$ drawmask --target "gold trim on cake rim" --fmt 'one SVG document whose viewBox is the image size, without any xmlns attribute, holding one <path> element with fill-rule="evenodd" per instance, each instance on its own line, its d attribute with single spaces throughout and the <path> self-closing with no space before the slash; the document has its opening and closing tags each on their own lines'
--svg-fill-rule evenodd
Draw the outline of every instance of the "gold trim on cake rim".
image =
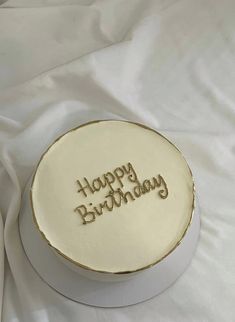
<svg viewBox="0 0 235 322">
<path fill-rule="evenodd" d="M 30 187 L 30 204 L 32 212 L 33 220 L 36 226 L 42 237 L 53 250 L 57 252 L 59 256 L 61 256 L 73 264 L 81 268 L 98 273 L 114 274 L 118 275 L 134 273 L 140 271 L 147 269 L 159 263 L 176 249 L 181 243 L 189 228 L 191 224 L 194 213 L 195 207 L 195 187 L 193 175 L 191 170 L 187 162 L 182 153 L 175 145 L 159 132 L 147 126 L 140 123 L 129 121 L 124 120 L 108 119 L 102 120 L 96 120 L 85 123 L 78 126 L 72 129 L 61 135 L 55 140 L 49 146 L 41 156 L 37 164 L 36 169 L 34 173 Z M 193 199 L 190 219 L 187 226 L 184 231 L 181 237 L 171 249 L 163 256 L 159 259 L 152 263 L 143 267 L 133 270 L 114 272 L 109 271 L 97 270 L 82 264 L 72 259 L 63 253 L 58 249 L 52 245 L 43 232 L 40 228 L 38 224 L 34 210 L 33 204 L 32 191 L 35 177 L 40 163 L 51 147 L 64 136 L 69 133 L 74 131 L 82 127 L 90 125 L 94 123 L 105 122 L 110 122 L 108 121 L 122 122 L 134 124 L 143 128 L 151 131 L 161 136 L 173 146 L 180 154 L 186 163 L 190 173 L 192 179 L 193 187 Z"/>
</svg>

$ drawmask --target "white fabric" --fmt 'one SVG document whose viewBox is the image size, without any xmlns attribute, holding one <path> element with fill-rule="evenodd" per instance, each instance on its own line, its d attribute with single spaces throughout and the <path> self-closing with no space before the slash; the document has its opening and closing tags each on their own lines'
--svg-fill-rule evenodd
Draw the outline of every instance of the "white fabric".
<svg viewBox="0 0 235 322">
<path fill-rule="evenodd" d="M 234 250 L 235 204 L 234 200 L 235 178 L 235 2 L 227 0 L 186 0 L 128 1 L 114 0 L 110 1 L 74 0 L 1 0 L 0 14 L 0 211 L 2 216 L 0 254 L 0 300 L 4 286 L 2 317 L 3 321 L 123 321 L 173 321 L 208 322 L 234 321 L 235 311 L 235 254 Z M 139 305 L 117 309 L 94 308 L 73 302 L 58 294 L 41 281 L 27 261 L 20 242 L 17 221 L 21 199 L 21 193 L 42 152 L 57 136 L 75 126 L 90 120 L 110 117 L 127 119 L 144 123 L 160 131 L 175 143 L 184 153 L 194 172 L 201 209 L 201 237 L 196 254 L 188 270 L 172 287 L 159 296 Z"/>
</svg>

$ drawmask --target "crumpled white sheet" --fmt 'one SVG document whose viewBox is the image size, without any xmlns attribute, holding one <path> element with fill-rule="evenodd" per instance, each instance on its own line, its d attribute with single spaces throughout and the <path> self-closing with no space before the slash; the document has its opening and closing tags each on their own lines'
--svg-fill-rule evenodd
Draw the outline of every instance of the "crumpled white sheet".
<svg viewBox="0 0 235 322">
<path fill-rule="evenodd" d="M 103 1 L 83 0 L 13 0 L 7 1 L 1 0 L 0 13 L 0 219 L 0 299 L 2 303 L 2 321 L 25 321 L 56 321 L 115 321 L 208 322 L 235 322 L 235 200 L 235 2 L 226 0 L 156 0 Z M 94 119 L 121 118 L 144 123 L 160 131 L 175 143 L 183 151 L 194 173 L 201 210 L 201 234 L 197 252 L 188 270 L 173 286 L 159 296 L 144 303 L 129 307 L 116 309 L 93 308 L 69 300 L 58 294 L 41 281 L 27 261 L 20 242 L 17 221 L 21 200 L 21 194 L 42 152 L 58 136 L 74 126 Z"/>
</svg>

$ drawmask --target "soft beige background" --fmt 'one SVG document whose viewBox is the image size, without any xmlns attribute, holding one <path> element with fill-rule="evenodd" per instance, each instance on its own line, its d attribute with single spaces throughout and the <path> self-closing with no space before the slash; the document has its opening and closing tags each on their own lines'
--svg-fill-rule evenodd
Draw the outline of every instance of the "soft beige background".
<svg viewBox="0 0 235 322">
<path fill-rule="evenodd" d="M 105 1 L 19 0 L 1 1 L 0 13 L 0 209 L 2 221 L 0 227 L 0 300 L 3 292 L 2 321 L 38 322 L 45 321 L 111 321 L 212 322 L 233 322 L 235 314 L 235 230 L 235 32 L 235 2 L 226 0 L 207 0 Z M 18 234 L 17 218 L 20 207 L 20 195 L 41 153 L 58 135 L 79 124 L 93 119 L 110 117 L 142 122 L 159 130 L 179 146 L 187 158 L 194 172 L 202 213 L 201 237 L 197 251 L 190 267 L 175 285 L 158 297 L 136 306 L 117 309 L 103 309 L 89 307 L 72 302 L 59 295 L 42 282 L 32 269 L 23 253 Z"/>
</svg>

